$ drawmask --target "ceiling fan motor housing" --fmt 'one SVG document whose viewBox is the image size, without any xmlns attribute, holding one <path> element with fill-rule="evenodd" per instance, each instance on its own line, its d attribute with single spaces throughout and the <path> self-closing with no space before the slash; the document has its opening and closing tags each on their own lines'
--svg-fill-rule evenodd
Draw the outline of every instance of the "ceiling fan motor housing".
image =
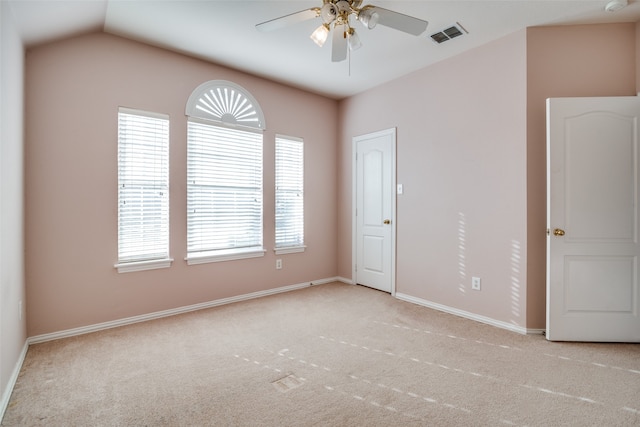
<svg viewBox="0 0 640 427">
<path fill-rule="evenodd" d="M 358 14 L 359 12 L 357 8 L 362 1 L 360 0 L 326 0 L 320 10 L 320 16 L 325 24 L 330 24 L 338 20 L 344 23 L 348 23 L 349 16 L 352 14 Z"/>
<path fill-rule="evenodd" d="M 347 58 L 347 49 L 357 50 L 362 44 L 355 30 L 351 25 L 350 19 L 352 16 L 370 30 L 378 24 L 417 36 L 423 33 L 428 25 L 427 21 L 373 5 L 368 5 L 361 7 L 363 0 L 322 0 L 322 6 L 307 9 L 257 24 L 256 28 L 261 31 L 269 31 L 279 29 L 289 25 L 319 17 L 324 22 L 309 36 L 318 46 L 322 47 L 332 31 L 332 62 L 339 62 Z"/>
<path fill-rule="evenodd" d="M 340 0 L 336 2 L 336 6 L 338 9 L 340 15 L 345 16 L 346 16 L 353 11 L 352 8 L 351 2 L 350 2 L 346 0 Z"/>
</svg>

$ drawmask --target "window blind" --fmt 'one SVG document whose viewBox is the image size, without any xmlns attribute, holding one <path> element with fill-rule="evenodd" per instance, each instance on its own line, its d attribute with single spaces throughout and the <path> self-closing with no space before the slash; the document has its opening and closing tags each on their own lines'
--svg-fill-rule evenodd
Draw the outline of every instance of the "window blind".
<svg viewBox="0 0 640 427">
<path fill-rule="evenodd" d="M 169 258 L 169 117 L 164 115 L 120 108 L 118 116 L 118 262 L 122 263 Z"/>
<path fill-rule="evenodd" d="M 299 247 L 304 245 L 304 148 L 302 139 L 277 135 L 275 143 L 275 182 L 276 212 L 275 243 L 276 249 L 288 247 Z"/>
<path fill-rule="evenodd" d="M 188 121 L 187 162 L 187 255 L 215 255 L 215 251 L 244 250 L 252 248 L 262 249 L 263 213 L 262 162 L 262 134 L 258 132 L 241 130 L 218 125 L 205 124 L 192 119 Z"/>
</svg>

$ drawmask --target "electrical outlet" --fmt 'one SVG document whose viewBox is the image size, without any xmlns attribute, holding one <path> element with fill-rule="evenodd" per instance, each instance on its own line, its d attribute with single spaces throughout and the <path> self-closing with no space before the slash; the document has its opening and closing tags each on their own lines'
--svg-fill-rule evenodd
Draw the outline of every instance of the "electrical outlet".
<svg viewBox="0 0 640 427">
<path fill-rule="evenodd" d="M 475 290 L 480 291 L 481 289 L 481 279 L 478 277 L 472 277 L 472 282 L 471 286 L 472 290 Z"/>
<path fill-rule="evenodd" d="M 282 269 L 282 259 L 276 259 L 276 269 Z"/>
</svg>

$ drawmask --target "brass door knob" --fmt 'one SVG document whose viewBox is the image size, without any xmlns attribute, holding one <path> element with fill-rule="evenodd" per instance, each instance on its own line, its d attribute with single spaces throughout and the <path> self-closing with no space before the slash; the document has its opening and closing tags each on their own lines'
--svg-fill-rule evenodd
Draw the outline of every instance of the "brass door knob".
<svg viewBox="0 0 640 427">
<path fill-rule="evenodd" d="M 387 219 L 386 219 L 382 222 L 387 225 L 391 223 L 391 220 Z"/>
<path fill-rule="evenodd" d="M 563 236 L 565 235 L 565 231 L 561 229 L 556 228 L 553 232 L 554 236 Z"/>
</svg>

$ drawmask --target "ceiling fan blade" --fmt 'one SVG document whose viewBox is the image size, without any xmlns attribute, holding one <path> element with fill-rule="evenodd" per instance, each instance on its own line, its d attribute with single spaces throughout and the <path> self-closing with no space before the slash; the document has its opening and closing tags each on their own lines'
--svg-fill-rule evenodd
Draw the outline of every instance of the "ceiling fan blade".
<svg viewBox="0 0 640 427">
<path fill-rule="evenodd" d="M 332 31 L 332 62 L 339 62 L 345 60 L 347 57 L 348 40 L 347 42 L 346 32 L 347 26 L 343 24 L 336 24 Z"/>
<path fill-rule="evenodd" d="M 379 15 L 378 23 L 385 26 L 414 35 L 421 35 L 426 29 L 429 21 L 427 21 L 397 12 L 375 6 L 370 8 Z"/>
<path fill-rule="evenodd" d="M 271 31 L 283 28 L 301 22 L 318 17 L 320 12 L 320 8 L 313 8 L 304 10 L 287 15 L 267 21 L 257 24 L 256 25 L 256 29 L 263 32 Z"/>
</svg>

